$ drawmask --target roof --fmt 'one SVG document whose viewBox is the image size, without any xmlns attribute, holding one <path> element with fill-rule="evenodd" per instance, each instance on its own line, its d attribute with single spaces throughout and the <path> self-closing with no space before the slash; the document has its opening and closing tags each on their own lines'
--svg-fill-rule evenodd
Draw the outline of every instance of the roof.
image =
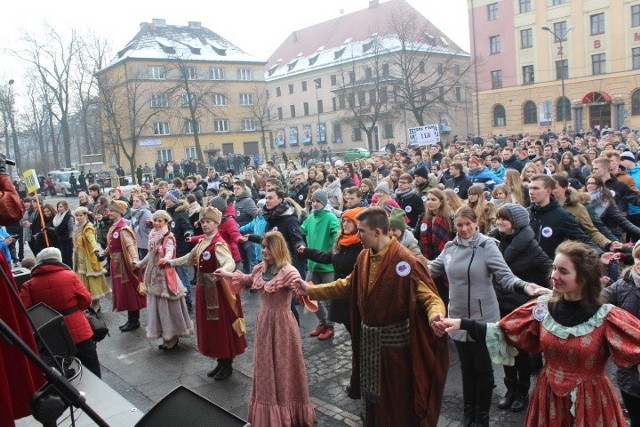
<svg viewBox="0 0 640 427">
<path fill-rule="evenodd" d="M 267 61 L 267 76 L 270 80 L 280 74 L 300 71 L 302 66 L 317 68 L 342 57 L 351 58 L 366 50 L 366 43 L 375 38 L 382 40 L 383 49 L 393 49 L 393 39 L 397 40 L 390 26 L 390 18 L 397 12 L 416 16 L 416 23 L 423 32 L 425 45 L 443 53 L 469 55 L 458 46 L 426 18 L 404 0 L 391 0 L 383 3 L 373 0 L 368 8 L 345 15 L 295 31 L 280 45 Z M 344 48 L 347 52 L 338 52 Z M 336 52 L 341 56 L 336 58 Z"/>
<path fill-rule="evenodd" d="M 201 26 L 200 22 L 192 21 L 185 26 L 173 25 L 167 25 L 165 19 L 155 19 L 150 23 L 140 23 L 140 30 L 126 46 L 118 52 L 115 58 L 109 63 L 107 68 L 127 59 L 162 60 L 173 60 L 177 58 L 190 61 L 217 62 L 243 62 L 264 63 L 264 61 L 255 58 L 216 33 L 205 27 Z"/>
</svg>

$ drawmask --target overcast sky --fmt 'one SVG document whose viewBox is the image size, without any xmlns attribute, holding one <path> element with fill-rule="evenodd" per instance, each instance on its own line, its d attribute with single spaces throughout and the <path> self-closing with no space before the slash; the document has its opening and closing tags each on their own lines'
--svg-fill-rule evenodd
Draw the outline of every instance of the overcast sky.
<svg viewBox="0 0 640 427">
<path fill-rule="evenodd" d="M 20 0 L 7 3 L 0 18 L 0 81 L 15 79 L 15 90 L 20 92 L 23 72 L 20 65 L 6 56 L 6 50 L 15 47 L 26 31 L 36 34 L 44 22 L 53 26 L 62 34 L 71 27 L 82 32 L 90 29 L 110 42 L 113 52 L 121 49 L 138 32 L 140 22 L 150 22 L 154 18 L 163 18 L 171 25 L 186 25 L 188 21 L 199 21 L 205 26 L 259 59 L 266 60 L 291 32 L 338 16 L 368 7 L 368 0 L 207 0 L 178 1 L 174 0 L 115 0 L 96 2 L 73 0 L 54 1 L 48 0 Z M 465 0 L 406 0 L 415 8 L 465 50 L 469 51 L 468 15 Z"/>
</svg>

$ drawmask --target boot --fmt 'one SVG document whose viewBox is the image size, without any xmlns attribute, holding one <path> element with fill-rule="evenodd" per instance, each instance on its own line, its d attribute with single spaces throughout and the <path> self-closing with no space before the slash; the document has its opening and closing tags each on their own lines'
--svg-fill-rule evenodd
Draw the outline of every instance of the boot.
<svg viewBox="0 0 640 427">
<path fill-rule="evenodd" d="M 481 410 L 477 407 L 476 408 L 475 416 L 475 420 L 472 426 L 475 427 L 489 427 L 489 411 Z"/>
<path fill-rule="evenodd" d="M 215 377 L 222 367 L 222 359 L 218 359 L 217 362 L 217 364 L 215 368 L 209 372 L 207 374 L 208 377 Z"/>
<path fill-rule="evenodd" d="M 124 326 L 120 328 L 121 332 L 128 332 L 140 328 L 140 324 L 139 320 L 140 312 L 139 310 L 135 310 L 133 311 L 128 311 L 128 315 L 129 321 Z"/>
<path fill-rule="evenodd" d="M 476 391 L 475 406 L 474 408 L 475 412 L 473 427 L 489 427 L 490 411 L 493 387 L 494 385 L 492 373 L 479 373 L 477 379 L 475 393 Z"/>
<path fill-rule="evenodd" d="M 498 408 L 505 410 L 510 409 L 513 403 L 516 393 L 516 379 L 504 377 L 504 382 L 507 387 L 507 391 L 505 395 L 499 400 L 498 404 Z"/>
<path fill-rule="evenodd" d="M 514 399 L 511 406 L 509 408 L 511 412 L 520 412 L 524 410 L 527 406 L 529 397 L 528 397 L 530 382 L 526 381 L 518 381 L 517 388 Z"/>
<path fill-rule="evenodd" d="M 232 364 L 233 358 L 229 358 L 231 359 L 221 359 L 222 366 L 218 373 L 214 376 L 214 380 L 217 381 L 221 381 L 226 379 L 230 377 L 233 371 Z"/>
<path fill-rule="evenodd" d="M 465 427 L 472 427 L 474 422 L 474 405 L 472 404 L 464 404 L 464 416 L 462 426 Z"/>
</svg>

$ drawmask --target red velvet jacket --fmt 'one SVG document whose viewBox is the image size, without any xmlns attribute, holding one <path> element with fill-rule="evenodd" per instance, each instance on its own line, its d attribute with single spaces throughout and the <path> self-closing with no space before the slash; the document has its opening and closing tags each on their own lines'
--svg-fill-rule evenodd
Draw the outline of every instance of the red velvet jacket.
<svg viewBox="0 0 640 427">
<path fill-rule="evenodd" d="M 25 283 L 20 293 L 20 297 L 27 308 L 42 302 L 59 312 L 78 307 L 77 311 L 63 316 L 74 343 L 79 343 L 92 338 L 93 334 L 89 323 L 84 312 L 89 306 L 91 302 L 91 295 L 76 273 L 63 264 L 55 263 L 44 263 L 36 266 L 31 273 L 31 279 Z"/>
</svg>

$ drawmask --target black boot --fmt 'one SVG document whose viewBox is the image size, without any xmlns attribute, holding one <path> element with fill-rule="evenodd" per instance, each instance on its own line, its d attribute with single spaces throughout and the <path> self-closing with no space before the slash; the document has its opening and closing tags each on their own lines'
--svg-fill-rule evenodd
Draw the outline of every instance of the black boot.
<svg viewBox="0 0 640 427">
<path fill-rule="evenodd" d="M 477 373 L 475 408 L 475 417 L 473 425 L 475 427 L 489 427 L 490 411 L 493 388 L 494 385 L 492 372 Z"/>
<path fill-rule="evenodd" d="M 504 377 L 504 382 L 507 388 L 506 394 L 499 400 L 498 404 L 498 408 L 505 410 L 510 409 L 513 403 L 516 393 L 516 379 Z"/>
<path fill-rule="evenodd" d="M 222 364 L 221 368 L 218 373 L 214 376 L 214 380 L 217 381 L 221 381 L 226 379 L 230 377 L 233 371 L 232 365 L 233 359 L 234 358 L 231 358 L 227 359 L 219 359 Z"/>
<path fill-rule="evenodd" d="M 526 381 L 518 381 L 515 397 L 510 407 L 510 411 L 515 412 L 520 412 L 524 410 L 527 406 L 529 397 L 528 397 L 530 382 Z"/>
<path fill-rule="evenodd" d="M 140 312 L 139 310 L 135 310 L 133 311 L 128 311 L 128 318 L 129 318 L 128 322 L 124 326 L 120 328 L 121 332 L 126 332 L 134 330 L 140 328 L 140 324 L 139 320 Z"/>
<path fill-rule="evenodd" d="M 476 409 L 475 416 L 475 420 L 472 426 L 475 427 L 489 427 L 489 411 L 480 410 L 477 406 Z"/>
<path fill-rule="evenodd" d="M 465 427 L 472 427 L 474 422 L 474 405 L 472 404 L 464 404 L 464 416 L 462 426 Z"/>
<path fill-rule="evenodd" d="M 207 374 L 208 377 L 215 377 L 222 367 L 222 359 L 218 359 L 217 362 L 217 364 L 215 368 L 209 372 Z"/>
</svg>

